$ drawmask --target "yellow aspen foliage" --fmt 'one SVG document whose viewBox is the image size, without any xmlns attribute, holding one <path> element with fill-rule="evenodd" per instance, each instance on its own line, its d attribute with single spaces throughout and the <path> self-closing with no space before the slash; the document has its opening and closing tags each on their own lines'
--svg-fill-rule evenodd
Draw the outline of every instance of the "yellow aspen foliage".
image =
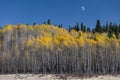
<svg viewBox="0 0 120 80">
<path fill-rule="evenodd" d="M 32 46 L 33 42 L 31 39 L 28 39 L 27 43 L 26 41 L 26 46 L 28 47 Z"/>
<path fill-rule="evenodd" d="M 86 39 L 82 36 L 77 39 L 75 40 L 77 41 L 79 46 L 85 46 L 85 43 Z"/>
<path fill-rule="evenodd" d="M 44 41 L 44 45 L 48 47 L 49 47 L 52 41 L 52 38 L 48 37 L 45 37 L 41 39 Z"/>
<path fill-rule="evenodd" d="M 76 46 L 77 44 L 75 40 L 77 39 L 69 35 L 68 36 L 68 37 L 66 41 L 68 41 L 69 46 Z"/>
<path fill-rule="evenodd" d="M 84 32 L 80 31 L 78 33 L 78 37 L 75 39 L 78 44 L 78 46 L 85 46 L 86 40 L 87 39 L 83 33 Z"/>
<path fill-rule="evenodd" d="M 83 36 L 83 32 L 81 31 L 77 32 L 79 33 L 79 37 L 82 36 Z"/>
<path fill-rule="evenodd" d="M 105 43 L 109 41 L 109 38 L 104 34 L 97 34 L 99 33 L 95 34 L 95 41 L 97 41 L 97 44 L 101 45 L 105 45 Z"/>
<path fill-rule="evenodd" d="M 75 38 L 76 38 L 80 35 L 79 34 L 77 31 L 73 30 L 71 30 L 70 33 L 70 35 L 74 37 Z"/>
<path fill-rule="evenodd" d="M 54 41 L 54 45 L 59 45 L 60 43 L 60 42 L 56 37 L 52 40 Z"/>
<path fill-rule="evenodd" d="M 54 40 L 55 40 L 55 42 L 58 46 L 58 44 L 62 45 L 61 44 L 66 47 L 70 47 L 74 45 L 75 44 L 75 40 L 74 39 L 76 38 L 73 37 L 68 33 L 65 31 L 64 33 L 64 31 L 63 29 L 63 33 L 58 33 Z M 65 33 L 65 35 L 63 34 Z"/>
<path fill-rule="evenodd" d="M 117 39 L 116 38 L 115 34 L 114 33 L 110 39 L 111 40 Z"/>
<path fill-rule="evenodd" d="M 45 37 L 37 37 L 36 42 L 37 47 L 43 47 L 41 46 L 49 47 L 51 44 L 52 40 L 53 39 L 47 36 L 43 36 Z"/>
<path fill-rule="evenodd" d="M 117 41 L 116 39 L 112 41 L 112 45 L 118 47 L 119 48 L 120 47 L 119 40 Z"/>
<path fill-rule="evenodd" d="M 66 41 L 63 42 L 64 46 L 69 48 L 70 47 L 68 42 Z"/>
<path fill-rule="evenodd" d="M 35 47 L 39 48 L 40 46 L 40 40 L 38 36 L 36 39 L 35 37 Z"/>
<path fill-rule="evenodd" d="M 97 44 L 97 42 L 95 40 L 91 39 L 86 39 L 87 43 L 88 43 L 92 46 Z"/>
<path fill-rule="evenodd" d="M 27 30 L 29 31 L 32 30 L 33 31 L 34 30 L 33 26 L 27 26 Z"/>
<path fill-rule="evenodd" d="M 60 41 L 65 41 L 66 39 L 67 38 L 63 36 L 65 35 L 59 35 L 55 37 Z"/>
<path fill-rule="evenodd" d="M 7 25 L 0 31 L 4 32 L 7 31 L 12 31 L 13 27 L 10 23 L 9 25 Z"/>
<path fill-rule="evenodd" d="M 35 38 L 33 37 L 29 38 L 26 42 L 26 46 L 28 47 L 31 47 L 34 43 L 35 42 Z"/>
<path fill-rule="evenodd" d="M 27 26 L 22 24 L 18 24 L 16 29 L 24 29 L 24 31 L 27 31 Z"/>
<path fill-rule="evenodd" d="M 92 38 L 92 34 L 88 32 L 83 32 L 85 33 L 81 32 L 82 33 L 82 37 L 83 35 L 84 37 L 89 39 L 90 38 L 91 39 Z"/>
<path fill-rule="evenodd" d="M 24 47 L 25 44 L 27 48 L 28 47 L 32 46 L 40 48 L 40 47 L 44 47 L 51 48 L 51 49 L 55 46 L 60 46 L 61 48 L 68 47 L 68 48 L 76 46 L 87 46 L 87 44 L 92 46 L 93 45 L 97 45 L 95 44 L 102 45 L 108 45 L 108 46 L 113 42 L 115 41 L 116 43 L 114 44 L 119 45 L 120 45 L 120 42 L 118 38 L 117 40 L 115 34 L 110 38 L 108 38 L 108 33 L 95 33 L 95 34 L 87 32 L 78 31 L 78 32 L 74 30 L 71 30 L 69 33 L 66 29 L 62 28 L 59 28 L 52 25 L 44 25 L 46 24 L 32 26 L 30 25 L 29 25 L 20 24 L 16 26 L 12 25 L 8 25 L 1 29 L 1 33 L 5 32 L 6 31 L 12 31 L 10 32 L 14 31 L 15 29 L 21 29 L 21 33 L 20 34 L 22 34 L 23 31 L 24 33 L 25 34 L 26 34 L 27 31 L 27 35 L 24 35 L 26 36 L 22 35 L 22 36 L 25 36 L 24 37 L 21 42 L 21 45 Z M 16 36 L 20 33 L 19 32 L 17 32 L 18 34 Z M 0 44 L 1 46 L 1 42 Z M 16 30 L 17 31 L 19 30 Z"/>
<path fill-rule="evenodd" d="M 114 33 L 112 37 L 114 39 L 116 39 L 116 37 Z"/>
</svg>

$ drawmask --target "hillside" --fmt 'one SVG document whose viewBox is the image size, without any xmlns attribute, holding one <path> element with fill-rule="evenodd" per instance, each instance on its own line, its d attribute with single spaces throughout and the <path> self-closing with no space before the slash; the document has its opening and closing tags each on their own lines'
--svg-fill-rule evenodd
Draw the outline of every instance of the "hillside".
<svg viewBox="0 0 120 80">
<path fill-rule="evenodd" d="M 35 26 L 27 25 L 20 24 L 18 25 L 8 25 L 0 29 L 0 73 L 58 73 L 79 74 L 109 74 L 120 73 L 120 39 L 116 38 L 115 34 L 114 34 L 110 37 L 108 37 L 108 33 L 97 33 L 89 32 L 77 31 L 73 29 L 69 31 L 63 28 L 59 28 L 56 26 L 41 24 L 43 25 L 33 25 Z"/>
</svg>

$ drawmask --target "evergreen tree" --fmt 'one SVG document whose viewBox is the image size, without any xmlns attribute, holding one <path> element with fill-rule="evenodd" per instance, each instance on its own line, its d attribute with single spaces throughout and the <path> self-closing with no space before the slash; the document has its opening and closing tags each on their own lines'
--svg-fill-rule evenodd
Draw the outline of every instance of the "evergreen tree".
<svg viewBox="0 0 120 80">
<path fill-rule="evenodd" d="M 45 20 L 43 23 L 44 24 L 46 24 Z"/>
<path fill-rule="evenodd" d="M 38 23 L 34 22 L 33 25 L 36 25 Z"/>
<path fill-rule="evenodd" d="M 52 20 L 48 19 L 47 24 L 50 25 L 51 25 L 51 21 Z"/>
<path fill-rule="evenodd" d="M 115 32 L 115 26 L 117 25 L 113 24 L 112 29 L 113 32 Z"/>
<path fill-rule="evenodd" d="M 106 32 L 106 27 L 107 26 L 103 25 L 103 32 Z"/>
<path fill-rule="evenodd" d="M 29 26 L 28 22 L 26 25 Z"/>
<path fill-rule="evenodd" d="M 76 31 L 77 31 L 81 30 L 79 28 L 79 23 L 77 21 L 76 26 Z"/>
<path fill-rule="evenodd" d="M 120 23 L 119 25 L 119 34 L 120 32 Z"/>
<path fill-rule="evenodd" d="M 110 29 L 108 33 L 108 37 L 111 38 L 113 35 L 113 31 Z"/>
<path fill-rule="evenodd" d="M 115 29 L 115 33 L 117 40 L 119 37 L 119 28 L 116 24 Z"/>
<path fill-rule="evenodd" d="M 112 26 L 113 26 L 112 22 L 110 22 L 109 27 L 109 31 L 112 30 Z"/>
<path fill-rule="evenodd" d="M 82 21 L 81 24 L 81 31 L 84 31 L 84 26 Z"/>
<path fill-rule="evenodd" d="M 96 27 L 95 26 L 95 31 L 99 33 L 102 33 L 102 27 L 100 21 L 101 20 L 97 20 Z"/>
<path fill-rule="evenodd" d="M 108 22 L 106 23 L 105 32 L 108 32 L 109 31 L 109 27 Z"/>
<path fill-rule="evenodd" d="M 60 28 L 64 27 L 63 26 L 62 24 L 57 26 Z"/>
<path fill-rule="evenodd" d="M 70 33 L 71 29 L 70 24 L 69 26 L 69 29 L 68 29 Z"/>
<path fill-rule="evenodd" d="M 92 33 L 95 33 L 95 28 L 93 28 L 92 31 Z"/>
<path fill-rule="evenodd" d="M 83 26 L 83 32 L 86 32 L 86 26 Z"/>
<path fill-rule="evenodd" d="M 77 31 L 77 27 L 76 25 L 72 28 Z"/>
<path fill-rule="evenodd" d="M 88 26 L 87 28 L 87 32 L 91 32 L 90 28 Z"/>
</svg>

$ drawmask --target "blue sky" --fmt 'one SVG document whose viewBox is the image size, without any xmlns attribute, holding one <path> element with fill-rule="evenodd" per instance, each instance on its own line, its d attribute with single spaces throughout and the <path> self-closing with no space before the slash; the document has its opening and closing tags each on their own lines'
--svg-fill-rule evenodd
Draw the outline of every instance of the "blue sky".
<svg viewBox="0 0 120 80">
<path fill-rule="evenodd" d="M 100 19 L 102 24 L 105 24 L 107 20 L 109 23 L 110 21 L 116 24 L 119 24 L 120 22 L 120 0 L 0 0 L 0 26 L 3 26 L 7 24 L 17 24 L 21 23 L 26 24 L 31 24 L 34 22 L 38 23 L 39 24 L 43 23 L 45 21 L 50 18 L 53 25 L 54 24 L 62 24 L 67 27 L 70 25 L 72 26 L 73 25 L 77 23 L 75 22 L 82 22 L 88 26 L 92 28 L 95 27 L 96 21 L 98 19 Z M 80 7 L 82 7 L 86 10 L 84 10 Z"/>
</svg>

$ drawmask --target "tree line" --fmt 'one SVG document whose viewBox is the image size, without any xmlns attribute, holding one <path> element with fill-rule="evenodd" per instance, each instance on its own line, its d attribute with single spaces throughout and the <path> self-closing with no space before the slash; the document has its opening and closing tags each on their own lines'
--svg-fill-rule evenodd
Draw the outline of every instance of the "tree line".
<svg viewBox="0 0 120 80">
<path fill-rule="evenodd" d="M 102 26 L 100 20 L 97 20 L 95 28 L 91 29 L 90 27 L 86 27 L 83 23 L 82 21 L 80 25 L 78 24 L 80 23 L 75 23 L 77 24 L 73 27 L 69 27 L 69 31 L 73 29 L 77 31 L 89 32 L 98 33 L 108 33 L 108 37 L 112 37 L 113 34 L 115 34 L 116 38 L 120 38 L 119 36 L 120 30 L 120 25 L 115 24 L 111 22 L 110 23 L 106 22 L 106 23 L 107 24 Z"/>
<path fill-rule="evenodd" d="M 101 25 L 101 23 L 99 19 L 96 21 L 96 25 L 95 28 L 92 28 L 88 27 L 82 22 L 81 21 L 80 25 L 78 21 L 73 27 L 69 26 L 68 27 L 68 31 L 70 31 L 74 29 L 76 31 L 88 32 L 97 33 L 108 33 L 108 37 L 112 37 L 112 36 L 114 33 L 117 39 L 120 38 L 119 36 L 120 30 L 120 24 L 118 25 L 114 23 L 110 22 L 109 24 L 107 21 L 105 25 Z M 49 19 L 48 18 L 47 22 L 43 22 L 43 24 L 46 24 L 51 25 L 51 20 Z M 61 23 L 60 25 L 54 25 L 60 27 L 58 28 L 63 28 L 63 26 Z M 35 23 L 32 24 L 35 25 Z"/>
</svg>

